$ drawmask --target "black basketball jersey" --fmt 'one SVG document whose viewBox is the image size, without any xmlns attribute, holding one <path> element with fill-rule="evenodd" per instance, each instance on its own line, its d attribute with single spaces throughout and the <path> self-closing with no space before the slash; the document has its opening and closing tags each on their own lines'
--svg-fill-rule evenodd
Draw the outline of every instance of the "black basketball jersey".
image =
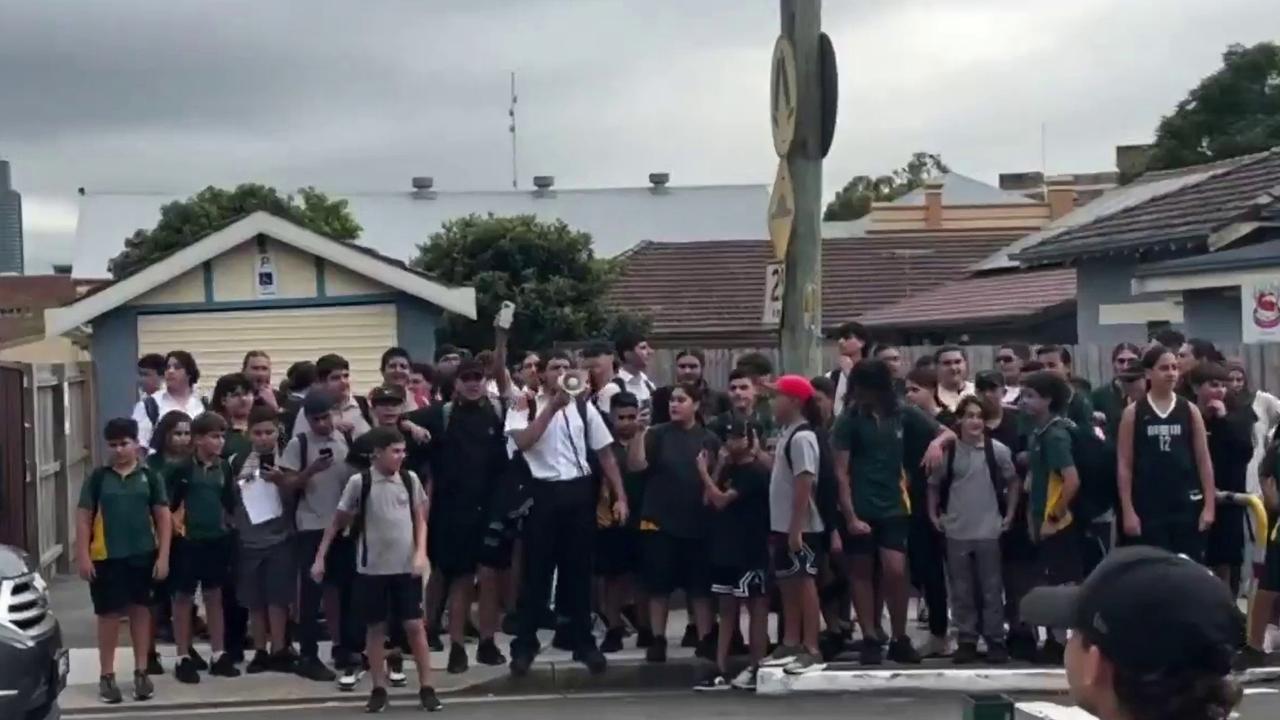
<svg viewBox="0 0 1280 720">
<path fill-rule="evenodd" d="M 1175 395 L 1174 403 L 1167 415 L 1161 416 L 1147 396 L 1136 404 L 1133 445 L 1133 500 L 1135 508 L 1141 517 L 1159 516 L 1183 512 L 1203 500 L 1193 444 L 1193 429 L 1191 405 L 1185 398 Z"/>
</svg>

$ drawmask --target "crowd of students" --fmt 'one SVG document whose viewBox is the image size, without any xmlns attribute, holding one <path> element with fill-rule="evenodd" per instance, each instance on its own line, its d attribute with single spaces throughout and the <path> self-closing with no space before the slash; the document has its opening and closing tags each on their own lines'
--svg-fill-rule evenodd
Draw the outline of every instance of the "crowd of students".
<svg viewBox="0 0 1280 720">
<path fill-rule="evenodd" d="M 949 656 L 954 663 L 1062 662 L 1066 628 L 1034 628 L 1020 618 L 1019 602 L 1031 588 L 1077 584 L 1118 544 L 1154 545 L 1202 561 L 1238 594 L 1249 533 L 1259 533 L 1236 505 L 1216 502 L 1219 491 L 1262 493 L 1277 510 L 1275 433 L 1280 400 L 1249 388 L 1243 365 L 1225 361 L 1211 344 L 1165 332 L 1143 347 L 1122 343 L 1112 354 L 1116 378 L 1094 390 L 1074 375 L 1068 348 L 1010 343 L 999 348 L 994 369 L 972 373 L 964 347 L 945 346 L 908 367 L 899 348 L 877 343 L 855 322 L 839 330 L 840 367 L 817 378 L 782 375 L 758 352 L 740 357 L 723 393 L 705 381 L 705 356 L 695 349 L 677 353 L 675 383 L 659 388 L 646 375 L 653 351 L 641 336 L 590 344 L 574 355 L 560 350 L 527 353 L 508 370 L 505 331 L 479 356 L 445 345 L 430 366 L 393 347 L 382 356 L 383 383 L 364 395 L 352 391 L 348 361 L 333 353 L 291 367 L 278 388 L 266 353 L 247 352 L 242 372 L 222 376 L 204 398 L 195 359 L 182 349 L 139 359 L 140 398 L 131 416 L 106 422 L 107 463 L 88 478 L 79 502 L 77 559 L 98 616 L 102 701 L 121 702 L 113 666 L 120 623 L 127 617 L 135 656 L 133 696 L 144 701 L 155 691 L 148 675 L 163 673 L 154 638 L 172 634 L 178 652 L 173 672 L 178 681 L 283 671 L 352 691 L 367 672 L 372 679 L 369 711 L 387 707 L 387 686 L 405 686 L 404 653 L 413 655 L 424 710 L 441 708 L 430 682 L 429 651 L 449 647 L 447 671 L 464 673 L 472 661 L 526 675 L 540 648 L 539 629 L 555 629 L 553 642 L 597 674 L 631 638 L 649 662 L 665 662 L 670 601 L 680 591 L 690 612 L 683 642 L 715 666 L 697 689 L 754 688 L 759 667 L 804 674 L 851 649 L 865 666 Z M 1263 639 L 1280 584 L 1280 550 L 1267 553 L 1240 662 L 1264 664 Z M 907 634 L 912 594 L 930 639 L 918 645 Z M 213 655 L 206 662 L 191 643 L 206 631 Z M 494 641 L 499 629 L 512 636 L 508 659 Z M 325 636 L 332 640 L 331 668 L 318 651 Z"/>
</svg>

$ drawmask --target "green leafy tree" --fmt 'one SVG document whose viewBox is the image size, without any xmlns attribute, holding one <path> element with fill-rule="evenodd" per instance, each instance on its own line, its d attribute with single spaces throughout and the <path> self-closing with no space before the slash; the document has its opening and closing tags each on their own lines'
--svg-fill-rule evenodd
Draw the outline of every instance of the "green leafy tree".
<svg viewBox="0 0 1280 720">
<path fill-rule="evenodd" d="M 562 221 L 542 222 L 532 215 L 490 216 L 471 215 L 448 221 L 422 245 L 412 265 L 450 284 L 469 285 L 476 289 L 478 321 L 450 315 L 438 339 L 472 349 L 493 347 L 492 319 L 504 301 L 514 302 L 517 308 L 509 339 L 511 351 L 534 350 L 549 347 L 555 343 L 610 336 L 622 329 L 646 331 L 646 319 L 609 310 L 602 301 L 618 269 L 614 262 L 594 258 L 590 234 L 572 229 Z"/>
<path fill-rule="evenodd" d="M 110 261 L 108 267 L 114 278 L 125 277 L 233 222 L 256 211 L 265 211 L 329 237 L 344 241 L 352 241 L 358 237 L 362 229 L 349 212 L 346 200 L 333 200 L 313 187 L 300 188 L 296 195 L 281 195 L 276 189 L 258 184 L 247 183 L 230 190 L 210 186 L 188 199 L 169 203 L 162 207 L 160 221 L 150 230 L 139 229 L 125 241 L 125 249 Z"/>
<path fill-rule="evenodd" d="M 1222 67 L 1201 81 L 1177 106 L 1173 113 L 1163 118 L 1158 126 L 1147 169 L 1170 169 L 1230 158 L 1266 150 L 1280 145 L 1280 46 L 1273 42 L 1263 42 L 1249 47 L 1233 43 L 1224 53 Z"/>
<path fill-rule="evenodd" d="M 823 217 L 823 221 L 838 221 L 855 220 L 869 214 L 873 203 L 892 201 L 922 186 L 932 177 L 950 172 L 950 168 L 942 161 L 940 155 L 926 152 L 915 152 L 906 164 L 888 174 L 874 177 L 865 175 L 855 176 L 838 192 L 826 208 Z"/>
</svg>

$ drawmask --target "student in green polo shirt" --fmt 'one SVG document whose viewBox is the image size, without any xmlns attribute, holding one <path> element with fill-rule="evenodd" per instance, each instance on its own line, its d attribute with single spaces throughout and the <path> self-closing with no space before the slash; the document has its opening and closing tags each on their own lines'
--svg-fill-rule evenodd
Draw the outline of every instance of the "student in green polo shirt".
<svg viewBox="0 0 1280 720">
<path fill-rule="evenodd" d="M 146 458 L 145 465 L 163 480 L 167 497 L 173 494 L 171 479 L 175 471 L 189 463 L 191 455 L 191 417 L 181 410 L 174 410 L 164 415 L 156 426 L 151 439 L 151 452 Z M 154 626 L 148 671 L 151 676 L 164 674 L 155 645 L 158 639 L 172 643 L 173 637 L 170 579 L 156 583 L 155 592 Z"/>
<path fill-rule="evenodd" d="M 192 649 L 191 611 L 195 590 L 201 590 L 206 612 L 209 637 L 213 653 L 209 674 L 225 677 L 235 677 L 241 675 L 230 654 L 224 652 L 225 631 L 222 588 L 229 577 L 233 539 L 229 531 L 228 516 L 234 509 L 231 470 L 228 462 L 220 456 L 225 442 L 226 422 L 218 413 L 206 412 L 196 417 L 192 424 L 194 453 L 190 464 L 174 475 L 174 496 L 170 498 L 175 530 L 174 575 L 172 584 L 175 633 L 179 660 L 175 668 L 175 678 L 180 682 L 190 684 L 199 683 L 198 671 L 203 661 Z"/>
<path fill-rule="evenodd" d="M 219 414 L 226 420 L 227 428 L 222 456 L 229 459 L 238 456 L 244 459 L 252 449 L 252 444 L 249 434 L 249 414 L 254 404 L 254 384 L 244 373 L 231 373 L 220 377 L 215 386 L 210 403 L 209 409 Z"/>
<path fill-rule="evenodd" d="M 882 589 L 889 609 L 892 635 L 888 656 L 891 661 L 914 664 L 921 660 L 906 632 L 908 593 L 906 554 L 911 512 L 904 461 L 906 447 L 920 441 L 927 447 L 921 462 L 930 471 L 943 460 L 946 446 L 955 440 L 955 434 L 917 408 L 903 405 L 897 397 L 890 368 L 881 360 L 863 360 L 849 373 L 853 402 L 840 417 L 832 433 L 841 509 L 846 525 L 842 544 L 849 559 L 856 611 L 865 638 L 876 638 L 876 618 L 873 611 L 875 559 L 879 555 Z M 863 641 L 861 663 L 880 664 L 883 650 L 878 641 Z"/>
<path fill-rule="evenodd" d="M 1079 533 L 1069 508 L 1080 487 L 1080 482 L 1072 452 L 1072 440 L 1065 414 L 1073 390 L 1058 372 L 1048 369 L 1031 373 L 1023 378 L 1020 405 L 1031 427 L 1027 452 L 1029 468 L 1028 489 L 1028 529 L 1037 553 L 1033 587 L 1052 586 L 1079 583 L 1083 577 L 1083 561 Z M 1047 664 L 1062 663 L 1066 637 L 1064 628 L 1052 628 L 1038 659 Z"/>
<path fill-rule="evenodd" d="M 117 704 L 123 699 L 115 680 L 114 663 L 121 618 L 128 616 L 135 661 L 134 696 L 137 700 L 149 699 L 155 690 L 146 670 L 151 642 L 151 598 L 153 581 L 164 579 L 169 573 L 170 515 L 163 481 L 139 462 L 138 423 L 130 418 L 114 418 L 107 423 L 103 434 L 108 448 L 109 465 L 96 469 L 84 483 L 78 505 L 76 545 L 79 574 L 90 583 L 90 594 L 98 620 L 98 639 L 100 670 L 99 699 L 106 704 Z"/>
</svg>

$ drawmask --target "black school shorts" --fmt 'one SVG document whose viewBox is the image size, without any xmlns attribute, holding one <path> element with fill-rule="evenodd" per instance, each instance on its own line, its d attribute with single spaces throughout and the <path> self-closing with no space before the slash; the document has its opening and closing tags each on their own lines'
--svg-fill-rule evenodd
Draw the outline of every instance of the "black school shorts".
<svg viewBox="0 0 1280 720">
<path fill-rule="evenodd" d="M 633 528 L 619 527 L 597 529 L 594 574 L 599 577 L 615 578 L 639 572 L 641 567 L 640 532 Z"/>
<path fill-rule="evenodd" d="M 1239 566 L 1244 562 L 1245 554 L 1244 507 L 1223 503 L 1216 506 L 1215 521 L 1206 535 L 1205 564 L 1210 567 L 1223 566 Z"/>
<path fill-rule="evenodd" d="M 1198 524 L 1198 512 L 1158 518 L 1141 518 L 1142 534 L 1137 538 L 1121 534 L 1119 544 L 1124 546 L 1143 545 L 1158 547 L 1175 554 L 1182 554 L 1202 564 L 1205 560 L 1206 534 L 1199 531 Z"/>
<path fill-rule="evenodd" d="M 860 535 L 849 535 L 845 526 L 842 532 L 842 540 L 845 554 L 849 555 L 874 553 L 878 550 L 888 550 L 905 553 L 907 549 L 911 526 L 911 519 L 908 515 L 870 520 L 863 519 L 871 528 L 871 533 Z"/>
<path fill-rule="evenodd" d="M 711 572 L 712 583 L 711 588 L 712 594 L 719 596 L 726 596 L 743 599 L 767 597 L 771 589 L 769 581 L 769 572 L 763 568 L 747 570 L 736 568 L 712 567 Z"/>
<path fill-rule="evenodd" d="M 293 605 L 297 594 L 296 562 L 292 540 L 286 539 L 268 548 L 239 548 L 237 564 L 237 598 L 241 606 L 249 610 L 262 610 L 272 607 L 287 607 Z"/>
<path fill-rule="evenodd" d="M 696 538 L 679 538 L 660 530 L 652 531 L 641 531 L 642 565 L 642 584 L 651 595 L 666 597 L 678 589 L 684 590 L 687 595 L 693 597 L 707 597 L 710 593 L 711 578 L 706 540 Z"/>
<path fill-rule="evenodd" d="M 95 578 L 90 581 L 90 593 L 95 615 L 102 616 L 123 614 L 132 606 L 149 606 L 153 601 L 153 573 L 155 561 L 154 552 L 130 557 L 94 561 Z"/>
<path fill-rule="evenodd" d="M 423 618 L 423 579 L 409 574 L 383 575 L 360 575 L 355 580 L 355 602 L 359 610 L 359 617 L 365 625 L 375 625 L 385 623 L 402 623 Z"/>
<path fill-rule="evenodd" d="M 787 533 L 772 532 L 769 539 L 773 576 L 779 580 L 784 580 L 799 577 L 816 577 L 818 573 L 818 548 L 821 542 L 821 533 L 806 533 L 802 535 L 802 545 L 799 552 L 792 552 L 789 547 Z"/>
<path fill-rule="evenodd" d="M 1042 538 L 1036 546 L 1036 555 L 1033 587 L 1066 585 L 1080 583 L 1083 579 L 1083 556 L 1079 530 L 1072 524 L 1047 537 Z"/>
<path fill-rule="evenodd" d="M 171 590 L 174 595 L 194 595 L 198 588 L 205 590 L 219 589 L 228 583 L 231 571 L 233 539 L 230 535 L 211 540 L 189 540 L 185 538 L 175 538 L 171 552 Z"/>
<path fill-rule="evenodd" d="M 472 508 L 464 509 L 451 506 L 447 503 L 433 508 L 428 526 L 428 556 L 433 570 L 439 572 L 448 580 L 474 574 L 479 564 L 487 525 L 484 513 Z"/>
</svg>

